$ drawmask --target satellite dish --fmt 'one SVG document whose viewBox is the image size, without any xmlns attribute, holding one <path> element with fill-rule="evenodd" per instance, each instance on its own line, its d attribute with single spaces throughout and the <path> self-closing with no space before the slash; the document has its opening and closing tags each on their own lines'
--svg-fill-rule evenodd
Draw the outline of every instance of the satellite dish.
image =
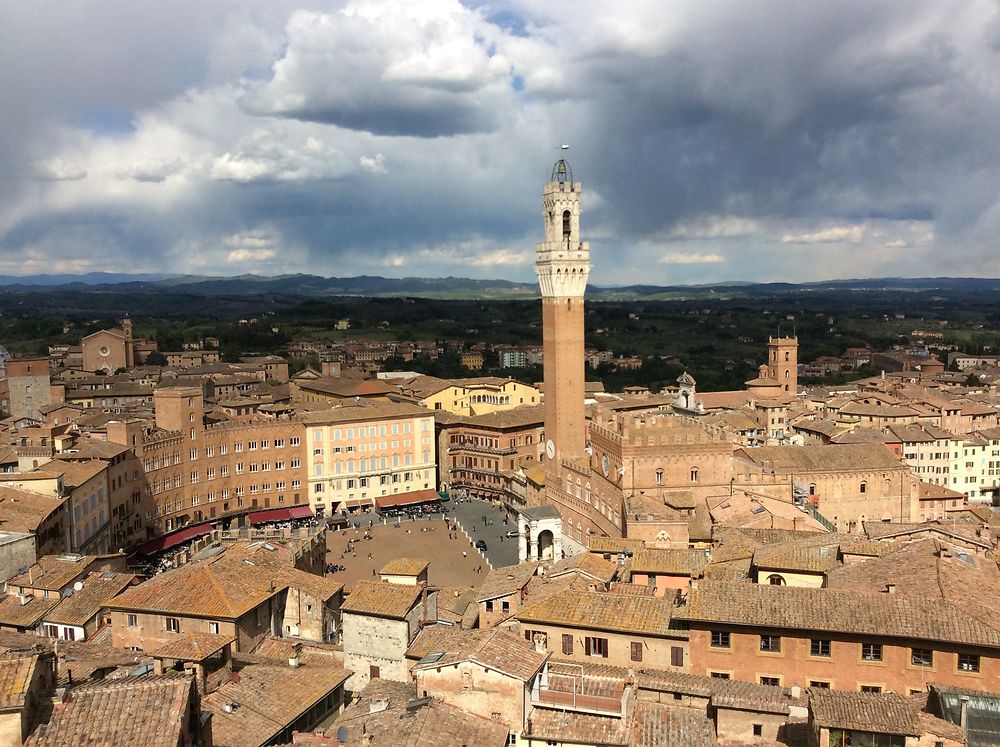
<svg viewBox="0 0 1000 747">
<path fill-rule="evenodd" d="M 342 743 L 346 743 L 348 736 L 348 731 L 347 727 L 343 725 L 337 728 L 337 739 Z"/>
<path fill-rule="evenodd" d="M 80 581 L 78 581 L 73 584 L 74 591 L 78 592 L 83 590 L 84 586 L 84 584 Z"/>
</svg>

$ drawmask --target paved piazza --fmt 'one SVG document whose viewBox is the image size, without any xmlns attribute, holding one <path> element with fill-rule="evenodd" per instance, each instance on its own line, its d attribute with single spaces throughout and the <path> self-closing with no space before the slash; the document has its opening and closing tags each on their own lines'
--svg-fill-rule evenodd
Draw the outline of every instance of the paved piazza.
<svg viewBox="0 0 1000 747">
<path fill-rule="evenodd" d="M 369 531 L 367 518 L 360 529 L 333 530 L 327 531 L 328 564 L 343 565 L 346 569 L 329 575 L 348 586 L 359 580 L 376 578 L 375 573 L 391 560 L 402 556 L 429 560 L 429 584 L 437 586 L 478 588 L 489 569 L 488 564 L 470 544 L 460 529 L 453 531 L 451 540 L 445 523 L 439 515 L 432 519 L 402 520 L 398 528 L 392 523 L 384 525 L 376 523 Z M 347 553 L 348 542 L 353 539 L 354 553 Z M 372 540 L 363 539 L 366 532 L 371 534 Z M 481 567 L 481 573 L 476 572 L 476 567 Z"/>
</svg>

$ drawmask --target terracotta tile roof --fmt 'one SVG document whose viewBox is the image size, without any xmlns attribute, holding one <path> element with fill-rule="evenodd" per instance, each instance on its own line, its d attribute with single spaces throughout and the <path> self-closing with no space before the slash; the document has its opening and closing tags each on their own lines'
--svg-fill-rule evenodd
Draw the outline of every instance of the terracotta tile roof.
<svg viewBox="0 0 1000 747">
<path fill-rule="evenodd" d="M 97 556 L 67 555 L 46 555 L 39 558 L 27 571 L 12 578 L 7 582 L 8 588 L 12 586 L 41 589 L 60 590 L 69 585 L 76 579 L 85 573 L 89 565 L 97 560 Z"/>
<path fill-rule="evenodd" d="M 631 554 L 645 546 L 642 540 L 634 539 L 605 537 L 592 535 L 589 541 L 590 544 L 589 549 L 591 553 L 605 554 L 609 553 L 613 555 L 623 552 Z"/>
<path fill-rule="evenodd" d="M 666 744 L 672 747 L 713 747 L 716 743 L 712 735 L 712 723 L 704 712 L 683 708 L 672 708 L 668 705 L 645 701 L 637 701 L 635 707 L 628 744 L 632 747 L 659 747 Z"/>
<path fill-rule="evenodd" d="M 811 689 L 809 693 L 809 705 L 813 720 L 819 727 L 850 729 L 880 733 L 913 736 L 920 736 L 918 710 L 911 700 L 904 696 L 894 693 L 859 693 L 833 690 Z"/>
<path fill-rule="evenodd" d="M 39 598 L 28 595 L 26 603 L 22 604 L 18 594 L 9 594 L 0 601 L 0 625 L 19 628 L 34 628 L 60 601 L 59 596 L 48 599 Z"/>
<path fill-rule="evenodd" d="M 162 645 L 149 652 L 149 655 L 155 658 L 160 658 L 199 662 L 219 652 L 227 645 L 234 643 L 236 639 L 232 636 L 192 633 L 178 634 Z"/>
<path fill-rule="evenodd" d="M 842 546 L 840 548 L 842 556 L 854 555 L 875 558 L 880 557 L 891 552 L 895 549 L 895 543 L 887 541 L 880 542 L 875 540 L 869 540 L 861 539 Z"/>
<path fill-rule="evenodd" d="M 286 665 L 252 664 L 239 670 L 236 677 L 202 699 L 202 709 L 212 711 L 213 744 L 219 747 L 240 747 L 266 744 L 328 694 L 342 686 L 352 673 L 348 670 L 338 667 L 303 664 L 295 669 Z M 230 714 L 223 710 L 223 705 L 237 703 Z"/>
<path fill-rule="evenodd" d="M 509 731 L 506 725 L 468 714 L 432 699 L 417 707 L 416 693 L 412 685 L 373 678 L 358 695 L 357 700 L 347 708 L 326 732 L 327 737 L 335 737 L 341 725 L 347 729 L 347 746 L 358 747 L 362 744 L 362 736 L 369 740 L 370 747 L 463 747 L 474 745 L 478 747 L 501 747 L 506 744 Z M 407 709 L 412 702 L 416 707 Z"/>
<path fill-rule="evenodd" d="M 399 557 L 386 564 L 378 573 L 385 575 L 418 576 L 426 570 L 429 565 L 427 560 L 403 557 Z"/>
<path fill-rule="evenodd" d="M 784 529 L 760 528 L 737 528 L 736 531 L 752 541 L 765 545 L 780 544 L 789 542 L 825 544 L 830 543 L 836 544 L 837 536 L 821 531 L 811 531 Z"/>
<path fill-rule="evenodd" d="M 753 565 L 762 570 L 782 570 L 807 573 L 826 573 L 838 565 L 838 546 L 804 547 L 777 545 L 772 545 L 759 548 L 753 554 Z"/>
<path fill-rule="evenodd" d="M 543 665 L 549 655 L 537 652 L 530 644 L 521 637 L 496 627 L 488 630 L 465 631 L 452 627 L 452 633 L 445 633 L 446 626 L 431 626 L 420 633 L 406 653 L 408 658 L 422 658 L 434 653 L 434 661 L 414 664 L 413 669 L 434 668 L 463 661 L 469 661 L 525 681 L 529 680 Z"/>
<path fill-rule="evenodd" d="M 733 559 L 719 562 L 712 562 L 706 565 L 705 574 L 705 578 L 709 579 L 727 581 L 746 581 L 749 579 L 752 560 L 750 557 Z"/>
<path fill-rule="evenodd" d="M 44 616 L 43 621 L 68 625 L 82 626 L 98 614 L 105 603 L 130 586 L 137 578 L 136 574 L 107 572 L 108 573 L 91 573 L 83 582 L 83 589 L 76 591 L 70 596 L 65 598 L 49 613 Z"/>
<path fill-rule="evenodd" d="M 612 582 L 609 586 L 608 593 L 632 596 L 656 596 L 656 588 L 644 584 L 640 584 L 620 582 Z"/>
<path fill-rule="evenodd" d="M 419 405 L 382 402 L 374 404 L 364 400 L 329 409 L 311 412 L 300 415 L 299 419 L 308 424 L 318 425 L 357 422 L 384 419 L 420 416 L 433 417 L 433 412 Z M 316 388 L 310 383 L 308 388 Z"/>
<path fill-rule="evenodd" d="M 75 488 L 83 485 L 106 469 L 108 465 L 102 460 L 96 459 L 88 461 L 64 461 L 60 459 L 55 459 L 45 464 L 46 469 L 58 470 L 63 473 L 63 485 L 68 488 Z"/>
<path fill-rule="evenodd" d="M 894 452 L 887 448 L 879 448 L 867 443 L 857 444 L 797 446 L 767 446 L 750 449 L 739 449 L 735 454 L 759 466 L 780 471 L 793 471 L 798 474 L 813 472 L 867 471 L 906 468 Z"/>
<path fill-rule="evenodd" d="M 403 619 L 420 599 L 423 587 L 370 581 L 361 581 L 353 586 L 350 594 L 342 606 L 342 612 L 398 619 Z"/>
<path fill-rule="evenodd" d="M 646 548 L 636 552 L 631 561 L 631 572 L 644 572 L 694 577 L 703 575 L 707 559 L 704 550 L 678 549 L 658 549 Z"/>
<path fill-rule="evenodd" d="M 442 625 L 428 625 L 421 629 L 406 651 L 406 658 L 418 660 L 432 653 L 442 653 L 456 660 L 461 659 L 483 642 L 491 629 L 479 629 L 465 630 L 456 626 Z"/>
<path fill-rule="evenodd" d="M 678 638 L 685 637 L 684 632 L 671 626 L 672 601 L 658 597 L 636 597 L 581 591 L 567 590 L 523 609 L 514 616 L 523 623 L 532 622 L 588 629 L 628 632 L 648 635 Z"/>
<path fill-rule="evenodd" d="M 926 538 L 907 544 L 879 544 L 892 550 L 881 557 L 859 563 L 850 563 L 830 573 L 828 584 L 831 589 L 880 592 L 886 590 L 889 584 L 894 585 L 894 592 L 905 596 L 944 599 L 986 625 L 997 628 L 1000 620 L 1000 571 L 995 560 L 956 548 L 930 538 Z"/>
<path fill-rule="evenodd" d="M 125 679 L 85 685 L 73 689 L 67 702 L 55 706 L 49 722 L 40 724 L 24 743 L 32 747 L 62 747 L 66 745 L 118 745 L 141 744 L 145 747 L 176 747 L 181 741 L 181 736 L 187 722 L 193 690 L 193 679 L 187 675 L 165 675 Z"/>
<path fill-rule="evenodd" d="M 982 522 L 967 520 L 951 520 L 945 521 L 933 520 L 927 522 L 915 523 L 862 522 L 862 529 L 869 538 L 884 541 L 897 538 L 910 539 L 919 534 L 933 535 L 946 539 L 950 539 L 976 545 L 986 550 L 992 549 L 994 544 L 990 531 L 982 531 Z"/>
<path fill-rule="evenodd" d="M 696 622 L 714 622 L 773 629 L 814 630 L 967 644 L 1000 649 L 1000 632 L 968 617 L 963 611 L 943 600 L 912 597 L 896 594 L 860 593 L 822 589 L 737 583 L 706 580 L 697 589 L 690 592 L 686 604 L 674 612 L 674 618 Z"/>
<path fill-rule="evenodd" d="M 156 612 L 183 615 L 196 615 L 229 619 L 237 619 L 266 601 L 276 592 L 269 590 L 268 579 L 243 569 L 237 574 L 226 564 L 220 563 L 221 555 L 210 560 L 188 564 L 160 574 L 124 592 L 106 605 L 109 609 Z"/>
<path fill-rule="evenodd" d="M 586 713 L 535 708 L 530 715 L 531 737 L 535 740 L 549 740 L 561 743 L 575 743 L 609 745 L 628 745 L 627 721 L 618 717 L 593 715 Z"/>
<path fill-rule="evenodd" d="M 465 418 L 463 422 L 467 424 L 493 428 L 501 428 L 524 427 L 544 424 L 544 405 L 522 405 L 510 409 L 497 411 Z"/>
<path fill-rule="evenodd" d="M 67 498 L 56 498 L 6 486 L 0 488 L 0 530 L 11 532 L 32 532 L 37 530 L 40 524 L 64 504 Z"/>
<path fill-rule="evenodd" d="M 542 667 L 548 656 L 537 651 L 521 637 L 499 629 L 494 629 L 481 645 L 471 652 L 471 660 L 484 666 L 504 673 L 522 680 L 527 681 Z"/>
<path fill-rule="evenodd" d="M 481 585 L 476 601 L 482 602 L 519 592 L 535 574 L 540 564 L 534 561 L 529 561 L 517 565 L 507 566 L 491 569 Z"/>
<path fill-rule="evenodd" d="M 648 669 L 639 671 L 636 679 L 637 687 L 641 690 L 670 693 L 678 693 L 710 698 L 712 703 L 717 706 L 781 714 L 788 714 L 790 705 L 806 705 L 803 698 L 792 698 L 790 689 L 763 685 L 739 680 L 726 680 L 700 675 L 667 670 Z"/>
<path fill-rule="evenodd" d="M 930 734 L 945 740 L 951 740 L 958 745 L 966 745 L 966 735 L 961 726 L 922 710 L 918 714 L 918 727 L 922 735 Z M 922 695 L 921 699 L 926 700 L 926 696 Z"/>
<path fill-rule="evenodd" d="M 572 693 L 621 700 L 628 680 L 628 671 L 622 668 L 598 665 L 580 664 L 574 661 L 550 661 L 547 673 L 548 690 Z"/>
<path fill-rule="evenodd" d="M 551 577 L 556 578 L 563 574 L 573 572 L 579 572 L 606 584 L 611 582 L 618 574 L 620 567 L 617 563 L 605 560 L 597 554 L 591 553 L 583 553 L 561 560 L 550 567 L 547 574 Z"/>
<path fill-rule="evenodd" d="M 0 709 L 19 708 L 25 704 L 28 690 L 35 672 L 35 668 L 39 665 L 39 653 L 16 651 L 8 653 L 0 654 Z"/>
</svg>

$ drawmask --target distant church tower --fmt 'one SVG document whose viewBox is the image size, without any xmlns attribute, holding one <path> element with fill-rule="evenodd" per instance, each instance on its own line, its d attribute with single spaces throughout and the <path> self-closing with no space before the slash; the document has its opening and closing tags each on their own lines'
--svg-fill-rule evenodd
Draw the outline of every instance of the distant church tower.
<svg viewBox="0 0 1000 747">
<path fill-rule="evenodd" d="M 561 158 L 553 168 L 550 182 L 543 186 L 545 241 L 536 245 L 536 266 L 543 303 L 544 420 L 547 460 L 586 456 L 587 430 L 585 415 L 584 358 L 584 296 L 590 269 L 589 244 L 580 241 L 579 217 L 582 183 L 574 182 L 569 164 Z"/>
<path fill-rule="evenodd" d="M 791 337 L 769 337 L 768 348 L 768 366 L 771 376 L 776 379 L 782 385 L 783 391 L 794 396 L 797 392 L 797 355 L 798 341 L 797 336 Z"/>
</svg>

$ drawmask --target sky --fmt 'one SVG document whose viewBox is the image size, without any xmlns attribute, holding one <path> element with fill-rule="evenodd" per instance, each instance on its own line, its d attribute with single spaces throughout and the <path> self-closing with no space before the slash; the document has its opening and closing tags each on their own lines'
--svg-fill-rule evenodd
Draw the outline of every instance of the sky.
<svg viewBox="0 0 1000 747">
<path fill-rule="evenodd" d="M 584 191 L 581 232 L 591 245 L 593 285 L 782 281 L 895 276 L 1000 276 L 1000 7 L 994 0 L 826 1 L 512 0 L 461 3 L 454 0 L 211 0 L 34 0 L 0 3 L 0 273 L 156 272 L 231 275 L 247 273 L 501 278 L 532 282 L 535 244 L 542 239 L 541 188 L 563 150 Z"/>
</svg>

